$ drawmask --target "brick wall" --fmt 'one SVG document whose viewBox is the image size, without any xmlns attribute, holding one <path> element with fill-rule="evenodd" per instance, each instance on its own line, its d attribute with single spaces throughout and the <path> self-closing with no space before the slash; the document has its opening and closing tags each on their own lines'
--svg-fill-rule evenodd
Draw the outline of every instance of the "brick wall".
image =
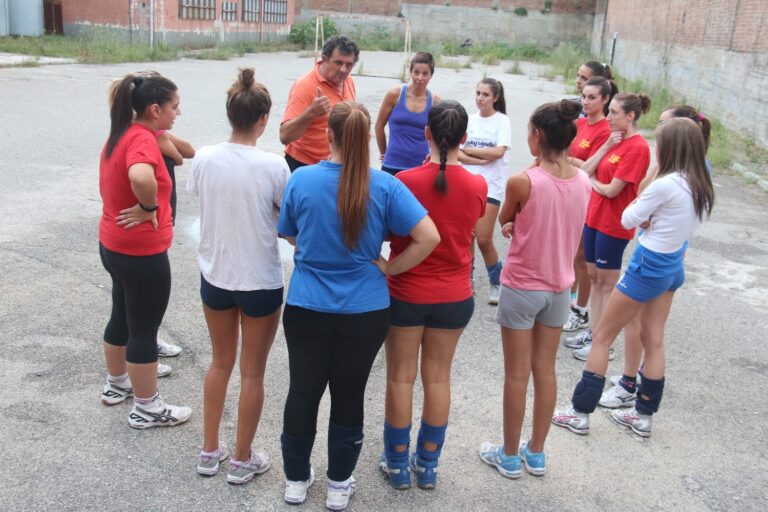
<svg viewBox="0 0 768 512">
<path fill-rule="evenodd" d="M 288 0 L 287 13 L 287 24 L 258 23 L 245 22 L 241 20 L 242 2 L 238 1 L 237 21 L 222 21 L 222 0 L 215 0 L 216 13 L 214 20 L 181 19 L 179 15 L 179 0 L 154 0 L 155 10 L 155 40 L 173 43 L 211 43 L 243 39 L 258 39 L 260 29 L 271 38 L 277 36 L 286 36 L 294 19 L 294 0 Z M 110 30 L 132 41 L 147 40 L 150 23 L 149 6 L 151 0 L 62 0 L 62 13 L 65 35 L 77 35 L 91 30 L 95 27 Z"/>
<path fill-rule="evenodd" d="M 597 0 L 592 52 L 609 59 L 613 34 L 618 33 L 614 64 L 619 73 L 626 77 L 664 85 L 707 113 L 716 116 L 729 127 L 745 131 L 763 145 L 768 147 L 768 103 L 765 99 L 768 89 L 768 0 L 610 0 Z"/>
</svg>

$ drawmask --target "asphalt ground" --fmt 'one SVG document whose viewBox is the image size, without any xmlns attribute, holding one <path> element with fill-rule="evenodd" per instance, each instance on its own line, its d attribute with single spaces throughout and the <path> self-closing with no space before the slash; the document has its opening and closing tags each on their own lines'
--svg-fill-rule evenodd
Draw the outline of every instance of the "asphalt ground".
<svg viewBox="0 0 768 512">
<path fill-rule="evenodd" d="M 267 366 L 265 407 L 253 447 L 270 451 L 275 467 L 244 486 L 230 486 L 225 482 L 226 464 L 216 478 L 199 477 L 194 470 L 202 434 L 202 382 L 211 356 L 198 293 L 199 273 L 195 259 L 197 203 L 184 189 L 189 163 L 178 169 L 179 213 L 171 255 L 173 291 L 160 336 L 184 347 L 171 376 L 159 382 L 167 401 L 194 408 L 190 422 L 172 429 L 132 430 L 127 425 L 128 403 L 108 408 L 98 400 L 105 373 L 100 341 L 110 308 L 110 281 L 98 258 L 97 229 L 101 206 L 98 188 L 98 156 L 108 131 L 106 95 L 108 80 L 139 69 L 156 69 L 179 84 L 183 113 L 172 130 L 198 147 L 228 139 L 224 92 L 240 66 L 253 66 L 274 97 L 273 117 L 259 146 L 279 154 L 278 125 L 292 81 L 311 67 L 311 59 L 291 53 L 252 55 L 226 62 L 187 60 L 155 64 L 66 65 L 0 69 L 0 295 L 0 449 L 0 508 L 6 510 L 285 510 L 279 441 L 288 382 L 286 343 L 280 329 Z M 359 486 L 350 510 L 606 510 L 627 509 L 696 510 L 764 510 L 768 494 L 768 455 L 765 388 L 768 383 L 768 353 L 764 347 L 768 322 L 768 215 L 765 191 L 715 170 L 717 200 L 712 219 L 697 232 L 687 253 L 687 284 L 677 293 L 667 328 L 667 386 L 651 439 L 641 440 L 597 410 L 590 435 L 582 438 L 554 426 L 547 441 L 548 475 L 538 478 L 525 474 L 519 481 L 506 480 L 479 460 L 476 452 L 482 440 L 501 440 L 503 371 L 499 329 L 494 320 L 494 308 L 485 304 L 487 278 L 478 272 L 476 314 L 460 341 L 453 368 L 453 403 L 436 491 L 394 491 L 378 473 L 385 380 L 383 352 L 373 367 L 366 396 L 365 444 L 355 473 Z M 460 100 L 472 113 L 474 85 L 485 74 L 503 79 L 514 130 L 509 172 L 524 169 L 530 160 L 525 140 L 527 118 L 538 104 L 568 96 L 565 85 L 535 77 L 538 68 L 523 64 L 527 75 L 505 75 L 502 67 L 476 67 L 470 70 L 438 69 L 430 87 L 438 96 Z M 375 114 L 386 89 L 398 84 L 400 62 L 398 54 L 362 53 L 365 76 L 355 76 L 360 99 Z M 302 511 L 324 508 L 328 397 L 322 403 L 313 462 L 319 476 Z M 564 346 L 558 354 L 559 405 L 566 405 L 582 366 Z M 222 425 L 221 438 L 233 445 L 239 380 L 235 369 Z M 620 338 L 609 373 L 620 373 L 623 352 Z M 414 424 L 418 424 L 421 399 L 417 388 Z M 292 265 L 287 251 L 284 264 L 288 276 Z M 501 253 L 507 244 L 497 233 Z"/>
</svg>

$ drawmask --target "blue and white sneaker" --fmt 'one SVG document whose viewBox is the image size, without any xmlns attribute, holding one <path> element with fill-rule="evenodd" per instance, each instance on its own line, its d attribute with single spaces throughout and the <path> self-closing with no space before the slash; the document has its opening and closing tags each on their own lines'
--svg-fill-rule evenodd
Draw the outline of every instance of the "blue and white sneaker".
<svg viewBox="0 0 768 512">
<path fill-rule="evenodd" d="M 489 442 L 483 442 L 480 448 L 479 453 L 481 460 L 487 464 L 496 468 L 501 475 L 507 478 L 514 479 L 520 478 L 522 474 L 521 469 L 521 459 L 519 455 L 514 455 L 508 456 L 504 454 L 504 449 L 503 444 L 499 445 L 495 445 Z"/>
<path fill-rule="evenodd" d="M 394 464 L 387 461 L 386 456 L 382 453 L 379 463 L 379 468 L 382 473 L 389 481 L 391 486 L 396 489 L 401 490 L 410 488 L 411 484 L 411 476 L 409 464 L 407 459 L 401 464 Z"/>
<path fill-rule="evenodd" d="M 411 470 L 415 473 L 417 486 L 422 489 L 434 489 L 436 485 L 438 460 L 428 461 L 419 458 L 417 453 L 414 453 L 411 458 L 410 464 Z"/>
<path fill-rule="evenodd" d="M 529 474 L 536 476 L 542 476 L 546 474 L 545 454 L 543 452 L 535 453 L 528 450 L 528 446 L 526 441 L 521 441 L 519 448 L 519 452 L 521 460 Z"/>
</svg>

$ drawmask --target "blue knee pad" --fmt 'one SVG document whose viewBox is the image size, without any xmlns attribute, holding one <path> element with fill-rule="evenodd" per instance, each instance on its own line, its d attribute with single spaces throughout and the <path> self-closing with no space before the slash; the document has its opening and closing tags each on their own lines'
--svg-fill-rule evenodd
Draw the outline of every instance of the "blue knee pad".
<svg viewBox="0 0 768 512">
<path fill-rule="evenodd" d="M 640 413 L 647 415 L 651 415 L 657 412 L 662 398 L 665 381 L 664 376 L 660 379 L 650 379 L 643 377 L 638 387 L 635 409 Z M 649 397 L 646 400 L 643 396 Z"/>
<path fill-rule="evenodd" d="M 486 267 L 488 273 L 489 279 L 490 284 L 496 285 L 500 285 L 500 277 L 502 270 L 502 262 L 498 261 L 496 264 Z"/>
<path fill-rule="evenodd" d="M 364 436 L 362 426 L 358 427 L 345 427 L 329 422 L 328 437 L 328 468 L 327 475 L 329 479 L 336 481 L 345 481 L 350 477 L 356 465 L 362 446 Z"/>
<path fill-rule="evenodd" d="M 399 428 L 392 427 L 389 423 L 385 422 L 383 435 L 384 449 L 385 456 L 388 462 L 392 465 L 407 465 L 409 457 L 409 451 L 411 424 L 404 428 Z M 395 450 L 395 446 L 405 445 L 406 449 L 401 452 Z"/>
<path fill-rule="evenodd" d="M 581 380 L 576 385 L 572 398 L 572 405 L 576 411 L 589 414 L 593 413 L 599 401 L 602 394 L 606 379 L 592 372 L 587 371 L 583 371 Z"/>
<path fill-rule="evenodd" d="M 418 434 L 417 447 L 417 453 L 419 458 L 424 461 L 435 461 L 439 458 L 444 443 L 447 424 L 440 426 L 433 426 L 426 423 L 422 420 L 420 429 Z M 436 450 L 432 451 L 424 448 L 424 443 L 433 443 L 437 445 Z"/>
<path fill-rule="evenodd" d="M 294 481 L 305 481 L 309 479 L 310 475 L 310 457 L 315 438 L 314 435 L 305 438 L 293 436 L 284 432 L 281 434 L 281 446 L 283 458 L 284 471 L 287 479 Z"/>
</svg>

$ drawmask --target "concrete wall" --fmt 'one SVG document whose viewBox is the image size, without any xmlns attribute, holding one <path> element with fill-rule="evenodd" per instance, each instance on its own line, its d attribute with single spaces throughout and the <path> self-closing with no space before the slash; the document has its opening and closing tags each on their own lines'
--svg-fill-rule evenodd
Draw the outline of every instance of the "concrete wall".
<svg viewBox="0 0 768 512">
<path fill-rule="evenodd" d="M 546 4 L 544 0 L 400 0 L 393 1 L 371 0 L 296 0 L 296 14 L 306 15 L 305 11 L 341 12 L 359 14 L 389 16 L 399 16 L 405 4 L 450 6 L 459 7 L 468 7 L 507 11 L 511 11 L 522 6 L 530 12 L 539 12 L 545 8 Z M 548 12 L 557 13 L 593 14 L 596 0 L 553 0 Z"/>
<path fill-rule="evenodd" d="M 600 7 L 605 7 L 600 0 L 597 6 L 594 32 L 593 51 L 605 59 L 609 59 L 612 34 L 618 32 L 614 65 L 622 76 L 664 86 L 684 97 L 688 103 L 701 108 L 704 113 L 719 118 L 726 126 L 743 131 L 768 148 L 768 16 L 768 0 L 647 0 L 641 3 L 634 0 L 607 0 L 607 8 L 600 15 Z"/>
<path fill-rule="evenodd" d="M 9 15 L 8 0 L 0 0 L 0 36 L 5 36 L 9 35 Z"/>
<path fill-rule="evenodd" d="M 350 2 L 346 0 L 297 0 L 297 7 L 303 7 L 297 15 L 297 21 L 312 19 L 319 13 L 335 13 L 334 22 L 343 32 L 353 29 L 373 30 L 380 27 L 396 35 L 402 35 L 403 29 L 398 20 L 406 19 L 411 22 L 413 40 L 463 41 L 469 38 L 476 42 L 489 43 L 499 41 L 535 43 L 547 48 L 554 48 L 559 42 L 579 38 L 588 38 L 592 37 L 594 0 L 579 2 L 575 0 L 553 2 L 552 12 L 541 13 L 543 1 L 514 2 L 502 1 L 454 0 L 438 2 L 433 1 L 381 2 L 370 0 Z M 512 8 L 530 4 L 527 17 L 513 14 Z"/>
</svg>

